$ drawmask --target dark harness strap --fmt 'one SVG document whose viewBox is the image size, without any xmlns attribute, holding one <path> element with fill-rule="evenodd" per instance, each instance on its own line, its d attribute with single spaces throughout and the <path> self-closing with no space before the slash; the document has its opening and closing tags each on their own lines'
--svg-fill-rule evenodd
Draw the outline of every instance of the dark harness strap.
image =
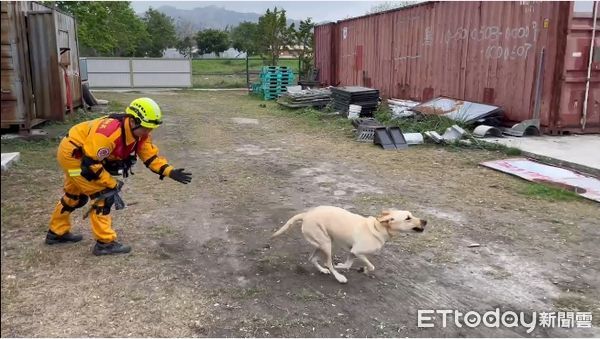
<svg viewBox="0 0 600 339">
<path fill-rule="evenodd" d="M 134 137 L 133 154 L 128 154 L 128 157 L 126 159 L 122 159 L 122 168 L 123 172 L 122 174 L 125 179 L 130 175 L 135 175 L 131 169 L 137 158 L 137 146 L 138 140 Z M 122 144 L 124 148 L 127 148 L 126 137 L 125 122 L 125 118 L 128 117 L 133 118 L 132 115 L 119 113 L 109 114 L 108 118 L 116 119 L 120 122 L 121 128 L 121 132 Z"/>
<path fill-rule="evenodd" d="M 61 210 L 61 214 L 67 212 L 71 213 L 72 212 L 76 209 L 80 208 L 86 205 L 89 200 L 89 199 L 86 195 L 80 194 L 82 195 L 73 195 L 65 192 L 65 196 L 73 200 L 75 200 L 79 202 L 74 206 L 69 206 L 65 200 L 63 196 L 60 201 L 63 206 Z"/>
</svg>

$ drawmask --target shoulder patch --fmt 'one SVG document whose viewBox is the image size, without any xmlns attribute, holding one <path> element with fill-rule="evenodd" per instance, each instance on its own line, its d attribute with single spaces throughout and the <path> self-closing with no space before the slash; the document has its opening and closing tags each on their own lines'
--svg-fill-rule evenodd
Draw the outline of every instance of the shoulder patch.
<svg viewBox="0 0 600 339">
<path fill-rule="evenodd" d="M 110 149 L 105 147 L 101 148 L 100 148 L 97 153 L 97 158 L 100 160 L 102 160 L 110 155 Z"/>
<path fill-rule="evenodd" d="M 111 135 L 120 128 L 120 124 L 118 120 L 109 118 L 105 119 L 102 119 L 96 131 L 96 133 L 102 134 L 108 137 Z"/>
</svg>

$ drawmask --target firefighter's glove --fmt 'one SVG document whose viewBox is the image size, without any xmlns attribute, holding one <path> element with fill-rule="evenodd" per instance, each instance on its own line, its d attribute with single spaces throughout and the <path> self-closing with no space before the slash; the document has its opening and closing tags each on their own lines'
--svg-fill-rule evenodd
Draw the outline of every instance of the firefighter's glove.
<svg viewBox="0 0 600 339">
<path fill-rule="evenodd" d="M 179 169 L 174 169 L 170 172 L 169 177 L 176 181 L 180 182 L 181 183 L 186 184 L 190 183 L 192 178 L 192 174 L 188 172 L 183 172 L 185 171 L 184 167 Z"/>
<path fill-rule="evenodd" d="M 124 208 L 125 208 L 125 204 L 121 197 L 120 196 L 116 190 L 115 193 L 105 198 L 103 210 L 103 214 L 109 214 L 111 209 L 114 204 L 115 210 L 120 210 Z"/>
</svg>

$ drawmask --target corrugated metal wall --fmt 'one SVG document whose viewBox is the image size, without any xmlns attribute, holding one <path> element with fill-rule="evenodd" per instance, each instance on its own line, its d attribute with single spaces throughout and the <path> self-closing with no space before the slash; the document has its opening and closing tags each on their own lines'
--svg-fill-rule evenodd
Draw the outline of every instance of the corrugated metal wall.
<svg viewBox="0 0 600 339">
<path fill-rule="evenodd" d="M 56 30 L 57 42 L 57 46 L 59 50 L 62 48 L 70 48 L 69 57 L 70 63 L 66 69 L 69 80 L 70 91 L 74 107 L 82 106 L 81 79 L 79 65 L 79 59 L 76 22 L 73 17 L 70 16 L 59 11 L 55 11 L 54 15 Z M 66 101 L 66 95 L 63 82 L 63 92 Z"/>
<path fill-rule="evenodd" d="M 36 117 L 41 119 L 56 120 L 63 120 L 64 116 L 65 108 L 61 83 L 63 83 L 59 71 L 56 35 L 54 33 L 54 19 L 51 10 L 44 11 L 33 11 L 28 13 L 29 37 L 31 68 L 33 91 L 35 95 Z"/>
<path fill-rule="evenodd" d="M 73 17 L 39 3 L 26 1 L 2 1 L 2 127 L 6 128 L 17 124 L 20 129 L 27 130 L 45 120 L 63 120 L 67 104 L 67 88 L 64 75 L 65 71 L 59 67 L 59 49 L 63 47 L 70 48 L 70 63 L 67 67 L 68 83 L 74 108 L 82 105 L 81 84 L 79 73 L 79 60 L 76 29 L 76 23 Z"/>
<path fill-rule="evenodd" d="M 430 2 L 407 8 L 338 22 L 315 27 L 316 46 L 315 57 L 316 67 L 323 69 L 338 64 L 331 75 L 323 74 L 322 81 L 331 84 L 371 86 L 379 89 L 383 96 L 403 98 L 422 101 L 438 96 L 444 96 L 499 105 L 505 109 L 508 122 L 516 122 L 532 118 L 536 102 L 535 89 L 539 80 L 542 86 L 539 115 L 542 125 L 549 128 L 554 126 L 557 104 L 554 100 L 560 84 L 560 79 L 555 79 L 556 69 L 561 67 L 560 59 L 564 54 L 564 41 L 572 3 L 565 2 Z M 538 69 L 543 50 L 543 69 Z M 331 45 L 339 50 L 330 53 Z M 594 73 L 595 79 L 600 73 Z"/>
<path fill-rule="evenodd" d="M 191 66 L 191 60 L 185 59 L 167 59 L 159 58 L 155 59 L 145 58 L 86 58 L 88 79 L 91 88 L 106 88 L 131 87 L 135 88 L 152 87 L 192 87 Z"/>
<path fill-rule="evenodd" d="M 579 131 L 584 124 L 586 130 L 600 132 L 600 31 L 598 27 L 600 23 L 596 19 L 595 50 L 596 50 L 590 66 L 590 52 L 593 22 L 593 12 L 589 13 L 577 13 L 569 18 L 568 29 L 565 44 L 564 54 L 561 58 L 565 61 L 562 70 L 557 71 L 560 83 L 556 93 L 557 110 L 552 117 L 551 126 L 553 131 L 567 130 L 572 131 Z M 587 74 L 589 65 L 592 71 L 590 80 L 585 119 L 582 115 L 584 108 Z"/>
<path fill-rule="evenodd" d="M 26 2 L 1 2 L 1 103 L 1 119 L 3 129 L 12 125 L 17 125 L 23 129 L 29 128 L 29 123 L 33 108 L 31 104 L 31 85 L 27 72 L 29 65 L 24 53 L 24 46 L 26 47 L 26 42 L 25 19 L 21 12 L 26 10 Z"/>
<path fill-rule="evenodd" d="M 315 41 L 319 41 L 322 46 L 330 46 L 329 48 L 319 48 L 315 49 L 315 60 L 317 60 L 316 64 L 319 69 L 319 76 L 318 78 L 320 82 L 331 84 L 335 84 L 332 77 L 335 76 L 335 68 L 333 67 L 332 62 L 336 57 L 332 54 L 334 50 L 331 46 L 332 39 L 332 29 L 336 26 L 332 22 L 331 24 L 327 24 L 316 27 L 314 33 L 315 37 Z M 327 61 L 325 62 L 317 62 L 319 61 Z"/>
</svg>

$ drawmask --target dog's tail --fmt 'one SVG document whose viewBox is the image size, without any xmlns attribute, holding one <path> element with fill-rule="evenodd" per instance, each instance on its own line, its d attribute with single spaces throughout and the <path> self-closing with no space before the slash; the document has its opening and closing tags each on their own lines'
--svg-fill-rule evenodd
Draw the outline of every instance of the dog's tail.
<svg viewBox="0 0 600 339">
<path fill-rule="evenodd" d="M 305 213 L 301 213 L 294 216 L 286 222 L 287 223 L 283 226 L 270 237 L 272 238 L 276 237 L 287 231 L 295 222 L 303 219 L 305 215 Z"/>
</svg>

